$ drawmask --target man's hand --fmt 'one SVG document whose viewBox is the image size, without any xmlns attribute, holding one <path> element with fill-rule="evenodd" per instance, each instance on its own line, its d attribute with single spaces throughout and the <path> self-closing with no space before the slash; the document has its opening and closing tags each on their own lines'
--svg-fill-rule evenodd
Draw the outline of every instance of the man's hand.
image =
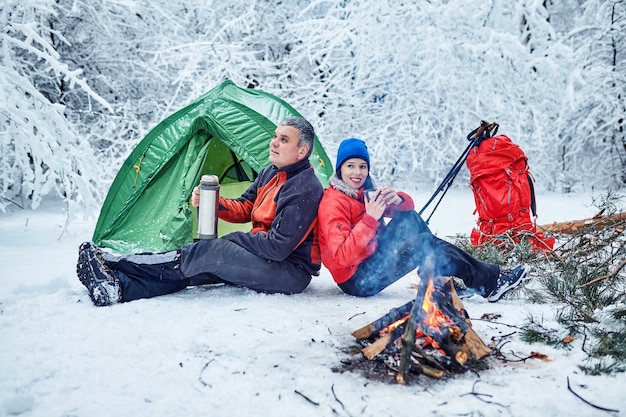
<svg viewBox="0 0 626 417">
<path fill-rule="evenodd" d="M 191 203 L 195 208 L 199 207 L 200 195 L 200 191 L 199 186 L 196 186 L 193 190 L 192 194 Z"/>
</svg>

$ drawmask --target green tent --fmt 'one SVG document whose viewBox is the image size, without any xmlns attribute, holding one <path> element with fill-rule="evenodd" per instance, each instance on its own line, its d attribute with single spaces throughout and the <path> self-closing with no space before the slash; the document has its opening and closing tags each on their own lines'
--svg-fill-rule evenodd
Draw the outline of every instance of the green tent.
<svg viewBox="0 0 626 417">
<path fill-rule="evenodd" d="M 217 175 L 220 179 L 220 196 L 239 197 L 261 169 L 269 164 L 269 143 L 279 121 L 288 116 L 301 116 L 298 112 L 281 99 L 259 90 L 244 89 L 227 80 L 158 124 L 136 147 L 121 167 L 112 184 L 102 207 L 92 240 L 95 244 L 125 253 L 159 252 L 173 249 L 194 241 L 195 210 L 189 203 L 192 191 L 203 174 Z M 322 184 L 326 187 L 333 168 L 317 137 L 311 161 Z M 220 236 L 232 230 L 233 226 L 220 222 L 218 229 Z M 248 224 L 237 230 L 250 230 Z"/>
</svg>

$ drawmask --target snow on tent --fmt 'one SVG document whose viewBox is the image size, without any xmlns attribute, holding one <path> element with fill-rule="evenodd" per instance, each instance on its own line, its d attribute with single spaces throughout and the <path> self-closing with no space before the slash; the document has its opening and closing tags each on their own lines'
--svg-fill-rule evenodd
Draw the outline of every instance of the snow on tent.
<svg viewBox="0 0 626 417">
<path fill-rule="evenodd" d="M 159 252 L 173 249 L 193 241 L 196 210 L 189 203 L 192 191 L 203 174 L 217 175 L 220 180 L 220 195 L 227 197 L 239 197 L 261 169 L 269 164 L 269 143 L 279 121 L 288 116 L 301 116 L 297 111 L 281 99 L 262 91 L 241 88 L 227 80 L 161 122 L 145 136 L 122 165 L 113 182 L 104 201 L 93 236 L 94 243 L 121 252 Z M 326 187 L 333 168 L 318 139 L 316 138 L 311 160 L 320 181 Z M 219 221 L 218 234 L 223 235 L 233 230 L 249 230 L 249 225 L 232 225 Z"/>
</svg>

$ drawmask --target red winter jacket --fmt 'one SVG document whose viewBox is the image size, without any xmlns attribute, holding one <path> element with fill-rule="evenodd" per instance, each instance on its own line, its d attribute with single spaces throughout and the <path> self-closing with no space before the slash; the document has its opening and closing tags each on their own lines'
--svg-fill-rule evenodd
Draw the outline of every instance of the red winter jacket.
<svg viewBox="0 0 626 417">
<path fill-rule="evenodd" d="M 321 249 L 322 263 L 331 273 L 335 281 L 339 284 L 347 281 L 353 276 L 362 262 L 376 252 L 378 246 L 377 231 L 384 228 L 383 218 L 379 221 L 366 214 L 363 199 L 363 188 L 356 190 L 350 188 L 335 175 L 330 180 L 330 187 L 325 190 L 318 211 L 318 237 Z M 407 211 L 415 209 L 412 198 L 404 192 L 397 193 L 405 201 L 401 204 L 389 206 L 382 217 L 393 217 L 395 211 Z"/>
</svg>

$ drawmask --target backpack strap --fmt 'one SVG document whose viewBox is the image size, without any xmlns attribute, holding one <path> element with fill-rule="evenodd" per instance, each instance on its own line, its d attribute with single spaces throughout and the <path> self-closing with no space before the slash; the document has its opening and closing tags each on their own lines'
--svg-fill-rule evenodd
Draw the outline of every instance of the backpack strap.
<svg viewBox="0 0 626 417">
<path fill-rule="evenodd" d="M 531 202 L 531 206 L 530 206 L 533 217 L 537 217 L 536 203 L 536 199 L 534 185 L 534 180 L 531 174 L 529 172 L 527 175 L 530 190 Z"/>
</svg>

